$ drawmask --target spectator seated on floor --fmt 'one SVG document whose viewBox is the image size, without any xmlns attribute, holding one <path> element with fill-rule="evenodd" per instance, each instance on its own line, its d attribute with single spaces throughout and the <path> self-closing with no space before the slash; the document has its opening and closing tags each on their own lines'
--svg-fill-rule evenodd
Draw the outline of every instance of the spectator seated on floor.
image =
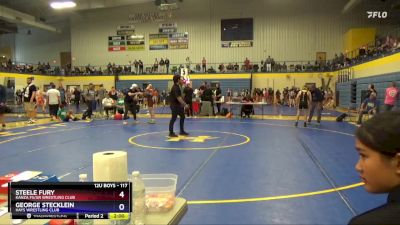
<svg viewBox="0 0 400 225">
<path fill-rule="evenodd" d="M 361 124 L 362 122 L 362 118 L 364 114 L 373 115 L 377 114 L 378 113 L 379 105 L 379 101 L 378 101 L 375 93 L 374 92 L 370 94 L 370 97 L 365 99 L 360 108 L 359 113 L 357 124 Z"/>
<path fill-rule="evenodd" d="M 325 109 L 331 110 L 335 110 L 336 106 L 336 104 L 333 98 L 332 97 L 328 97 L 323 107 Z"/>
<path fill-rule="evenodd" d="M 59 108 L 57 114 L 57 119 L 58 117 L 59 121 L 64 122 L 69 122 L 69 120 L 67 116 L 67 112 L 65 108 L 64 104 L 61 104 Z"/>
<path fill-rule="evenodd" d="M 69 120 L 65 122 L 72 121 L 78 121 L 79 119 L 79 118 L 75 116 L 72 110 L 69 110 L 67 114 L 67 119 Z"/>
<path fill-rule="evenodd" d="M 249 105 L 243 104 L 241 108 L 241 118 L 243 118 L 247 116 L 249 119 L 251 114 L 255 115 L 254 114 L 254 109 L 253 105 Z M 242 99 L 242 103 L 252 103 L 253 101 L 253 99 L 249 96 L 247 96 Z"/>
</svg>

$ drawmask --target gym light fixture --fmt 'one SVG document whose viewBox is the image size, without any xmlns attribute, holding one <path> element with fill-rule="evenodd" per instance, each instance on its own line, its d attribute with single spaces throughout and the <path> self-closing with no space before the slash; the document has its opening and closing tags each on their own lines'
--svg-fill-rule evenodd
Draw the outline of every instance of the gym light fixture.
<svg viewBox="0 0 400 225">
<path fill-rule="evenodd" d="M 55 1 L 57 2 L 52 2 L 50 5 L 52 8 L 57 10 L 71 8 L 76 7 L 76 3 L 72 1 Z"/>
</svg>

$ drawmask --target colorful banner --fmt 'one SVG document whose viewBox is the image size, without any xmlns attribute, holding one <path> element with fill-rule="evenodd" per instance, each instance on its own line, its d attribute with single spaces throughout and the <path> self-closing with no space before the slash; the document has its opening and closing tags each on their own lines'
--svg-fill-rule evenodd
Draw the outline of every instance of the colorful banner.
<svg viewBox="0 0 400 225">
<path fill-rule="evenodd" d="M 168 49 L 168 45 L 169 41 L 168 36 L 167 34 L 150 34 L 149 37 L 149 44 L 150 50 L 163 50 Z"/>
<path fill-rule="evenodd" d="M 189 41 L 188 37 L 188 33 L 176 33 L 172 34 L 169 34 L 169 49 L 188 49 L 188 45 Z"/>
<path fill-rule="evenodd" d="M 231 48 L 248 47 L 253 47 L 253 41 L 223 41 L 221 44 L 222 48 Z"/>
<path fill-rule="evenodd" d="M 127 36 L 127 50 L 130 51 L 141 51 L 145 50 L 145 40 L 144 35 L 130 35 L 132 36 Z"/>
<path fill-rule="evenodd" d="M 118 51 L 125 51 L 126 49 L 126 37 L 124 36 L 109 36 L 108 39 L 108 51 L 113 51 L 111 52 Z"/>
</svg>

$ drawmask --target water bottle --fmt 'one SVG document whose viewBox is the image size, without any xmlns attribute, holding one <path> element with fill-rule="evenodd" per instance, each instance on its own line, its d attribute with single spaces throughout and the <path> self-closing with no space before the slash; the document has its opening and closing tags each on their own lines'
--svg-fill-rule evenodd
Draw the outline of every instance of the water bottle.
<svg viewBox="0 0 400 225">
<path fill-rule="evenodd" d="M 132 174 L 133 195 L 133 201 L 134 203 L 132 217 L 132 225 L 144 225 L 145 223 L 146 214 L 145 195 L 145 187 L 143 181 L 140 176 L 140 172 L 135 170 Z"/>
<path fill-rule="evenodd" d="M 93 225 L 94 223 L 94 221 L 89 219 L 78 219 L 77 224 L 80 225 Z M 80 174 L 79 177 L 79 182 L 87 182 L 87 174 Z"/>
</svg>

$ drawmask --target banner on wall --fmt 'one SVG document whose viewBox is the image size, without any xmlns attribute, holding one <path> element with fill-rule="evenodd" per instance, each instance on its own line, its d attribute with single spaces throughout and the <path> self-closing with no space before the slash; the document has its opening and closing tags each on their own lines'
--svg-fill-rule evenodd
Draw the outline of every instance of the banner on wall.
<svg viewBox="0 0 400 225">
<path fill-rule="evenodd" d="M 145 40 L 144 35 L 130 35 L 132 36 L 127 36 L 127 50 L 130 51 L 144 51 L 145 49 Z"/>
<path fill-rule="evenodd" d="M 231 48 L 248 47 L 253 47 L 253 41 L 223 41 L 221 44 L 222 48 Z"/>
<path fill-rule="evenodd" d="M 188 33 L 175 33 L 173 34 L 169 34 L 169 49 L 188 49 L 189 38 L 188 37 Z"/>
<path fill-rule="evenodd" d="M 115 51 L 125 51 L 126 49 L 126 37 L 124 36 L 109 36 L 108 39 L 108 51 L 114 52 Z"/>
<path fill-rule="evenodd" d="M 160 24 L 159 25 L 159 33 L 177 33 L 177 23 L 162 23 Z"/>
<path fill-rule="evenodd" d="M 164 50 L 168 49 L 168 45 L 169 41 L 168 34 L 150 34 L 149 37 L 149 46 L 150 50 Z"/>
<path fill-rule="evenodd" d="M 133 25 L 122 25 L 117 27 L 117 35 L 122 36 L 134 35 L 135 33 L 135 26 Z"/>
</svg>

